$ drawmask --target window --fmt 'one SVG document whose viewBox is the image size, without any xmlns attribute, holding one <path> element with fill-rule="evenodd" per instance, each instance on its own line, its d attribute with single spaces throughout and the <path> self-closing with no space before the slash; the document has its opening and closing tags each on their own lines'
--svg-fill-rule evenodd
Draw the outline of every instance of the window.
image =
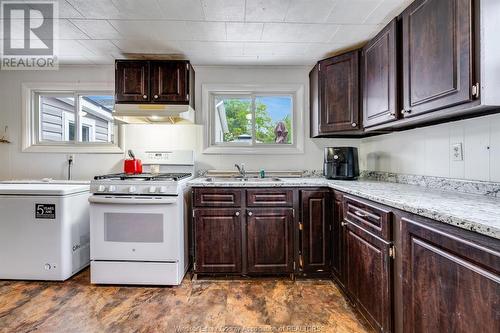
<svg viewBox="0 0 500 333">
<path fill-rule="evenodd" d="M 206 141 L 204 153 L 233 153 L 237 154 L 252 153 L 299 153 L 303 151 L 303 143 L 302 112 L 303 94 L 303 87 L 284 85 L 277 87 L 259 86 L 259 90 L 249 91 L 239 91 L 237 86 L 233 86 L 229 89 L 223 91 L 216 89 L 212 90 L 204 85 L 202 93 L 209 105 L 204 105 L 205 113 L 204 122 L 209 125 L 206 130 Z"/>
<path fill-rule="evenodd" d="M 51 89 L 32 87 L 23 84 L 25 124 L 23 139 L 23 151 L 73 152 L 122 152 L 117 141 L 119 128 L 115 123 L 112 113 L 114 106 L 114 95 L 112 90 L 100 90 L 94 91 L 79 89 L 69 90 L 62 86 Z"/>
</svg>

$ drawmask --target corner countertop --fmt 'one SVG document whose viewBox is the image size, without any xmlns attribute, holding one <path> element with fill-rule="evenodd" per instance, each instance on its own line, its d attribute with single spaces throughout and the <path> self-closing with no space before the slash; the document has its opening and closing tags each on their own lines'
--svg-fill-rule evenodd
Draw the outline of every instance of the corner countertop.
<svg viewBox="0 0 500 333">
<path fill-rule="evenodd" d="M 252 183 L 228 180 L 221 182 L 207 182 L 205 177 L 192 180 L 187 184 L 192 187 L 328 187 L 408 212 L 479 233 L 495 238 L 500 240 L 500 199 L 488 196 L 438 190 L 421 186 L 387 182 L 362 180 L 354 181 L 347 181 L 329 180 L 322 178 L 280 178 L 282 181 L 264 181 Z"/>
</svg>

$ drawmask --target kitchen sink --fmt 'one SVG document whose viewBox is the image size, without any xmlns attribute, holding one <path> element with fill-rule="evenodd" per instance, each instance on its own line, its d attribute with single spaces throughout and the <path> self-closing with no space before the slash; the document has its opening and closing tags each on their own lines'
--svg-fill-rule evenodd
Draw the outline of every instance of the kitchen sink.
<svg viewBox="0 0 500 333">
<path fill-rule="evenodd" d="M 246 182 L 250 183 L 265 182 L 279 182 L 283 181 L 280 178 L 274 177 L 259 178 L 255 177 L 244 177 L 246 178 L 240 177 L 210 177 L 206 178 L 207 183 L 208 182 L 218 183 L 229 182 Z"/>
</svg>

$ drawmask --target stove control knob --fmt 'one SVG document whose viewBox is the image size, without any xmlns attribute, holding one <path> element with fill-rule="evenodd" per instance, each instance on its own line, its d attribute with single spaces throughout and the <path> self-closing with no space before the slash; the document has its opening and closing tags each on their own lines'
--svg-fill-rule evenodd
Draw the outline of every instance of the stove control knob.
<svg viewBox="0 0 500 333">
<path fill-rule="evenodd" d="M 149 186 L 149 193 L 155 193 L 156 191 L 156 187 L 155 186 L 151 186 L 150 188 Z"/>
<path fill-rule="evenodd" d="M 134 186 L 130 186 L 129 189 L 129 193 L 133 193 L 136 192 L 136 187 Z"/>
<path fill-rule="evenodd" d="M 105 186 L 103 185 L 99 185 L 97 189 L 98 192 L 104 192 L 105 190 Z"/>
<path fill-rule="evenodd" d="M 116 186 L 112 185 L 110 185 L 108 191 L 111 192 L 115 192 L 116 190 Z"/>
<path fill-rule="evenodd" d="M 166 193 L 167 189 L 165 186 L 161 186 L 159 190 L 160 193 Z"/>
</svg>

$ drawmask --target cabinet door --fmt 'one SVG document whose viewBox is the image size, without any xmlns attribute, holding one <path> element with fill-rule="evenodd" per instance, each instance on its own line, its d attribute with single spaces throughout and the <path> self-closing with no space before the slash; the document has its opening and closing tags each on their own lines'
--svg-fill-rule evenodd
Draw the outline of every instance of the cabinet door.
<svg viewBox="0 0 500 333">
<path fill-rule="evenodd" d="M 304 272 L 318 272 L 329 271 L 330 263 L 330 242 L 331 213 L 330 192 L 322 190 L 301 190 L 301 212 L 302 234 L 302 268 Z"/>
<path fill-rule="evenodd" d="M 480 240 L 477 235 L 463 230 L 451 234 L 436 222 L 428 224 L 417 218 L 401 218 L 402 239 L 403 319 L 404 331 L 410 333 L 415 332 L 454 332 L 458 333 L 475 332 L 500 332 L 500 251 L 499 241 L 485 236 L 479 237 L 492 245 L 491 247 Z M 466 233 L 472 236 L 467 238 Z"/>
<path fill-rule="evenodd" d="M 293 273 L 293 209 L 289 208 L 259 208 L 257 209 L 249 209 L 247 212 L 247 245 L 248 273 Z"/>
<path fill-rule="evenodd" d="M 346 229 L 346 283 L 348 292 L 357 304 L 360 310 L 377 331 L 382 332 L 392 332 L 392 260 L 389 255 L 390 244 L 349 222 L 348 221 Z"/>
<path fill-rule="evenodd" d="M 151 63 L 152 67 L 152 101 L 162 103 L 188 103 L 189 101 L 188 91 L 189 83 L 189 63 L 184 61 L 155 61 Z"/>
<path fill-rule="evenodd" d="M 210 209 L 195 209 L 194 214 L 195 252 L 196 273 L 237 273 L 241 272 L 242 264 L 241 244 L 242 232 L 241 225 L 242 223 L 240 209 L 208 208 Z"/>
<path fill-rule="evenodd" d="M 344 227 L 342 226 L 343 218 L 343 212 L 342 195 L 339 193 L 335 193 L 335 196 L 333 208 L 333 213 L 334 215 L 332 223 L 332 239 L 331 243 L 332 253 L 332 272 L 337 281 L 343 286 L 345 285 L 345 276 L 343 267 L 344 263 L 344 256 L 345 252 L 344 247 Z"/>
<path fill-rule="evenodd" d="M 360 119 L 359 94 L 359 51 L 355 51 L 321 61 L 319 73 L 320 79 L 320 104 L 319 135 L 332 134 L 337 132 L 357 130 L 361 128 Z"/>
<path fill-rule="evenodd" d="M 393 20 L 373 39 L 363 48 L 363 81 L 364 87 L 363 96 L 363 106 L 364 114 L 363 123 L 365 127 L 377 125 L 397 120 L 398 115 L 397 98 L 397 78 L 396 29 L 396 20 Z"/>
<path fill-rule="evenodd" d="M 472 69 L 472 50 L 471 33 L 472 27 L 471 0 L 415 0 L 402 15 L 403 25 L 403 56 L 404 98 L 404 116 L 409 117 L 423 113 L 471 101 Z"/>
<path fill-rule="evenodd" d="M 149 94 L 150 66 L 148 61 L 116 61 L 115 66 L 115 96 L 116 102 L 149 102 L 150 98 Z"/>
</svg>

